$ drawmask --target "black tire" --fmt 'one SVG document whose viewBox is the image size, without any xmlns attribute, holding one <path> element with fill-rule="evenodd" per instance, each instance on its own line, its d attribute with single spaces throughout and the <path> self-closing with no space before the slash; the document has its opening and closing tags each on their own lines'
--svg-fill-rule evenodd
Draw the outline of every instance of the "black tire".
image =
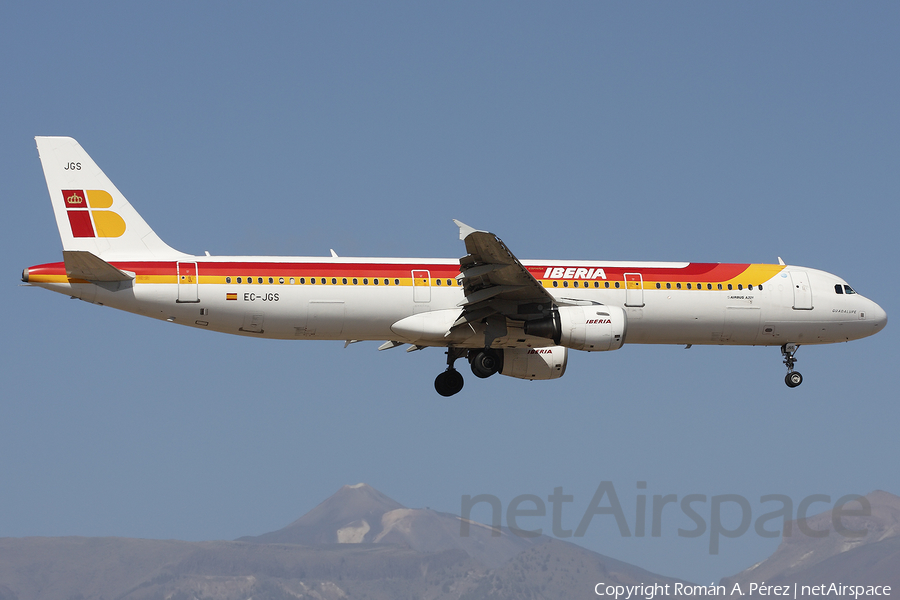
<svg viewBox="0 0 900 600">
<path fill-rule="evenodd" d="M 436 378 L 434 383 L 435 389 L 440 396 L 449 397 L 454 395 L 461 391 L 464 384 L 464 380 L 461 374 L 454 369 L 440 373 Z"/>
<path fill-rule="evenodd" d="M 473 374 L 480 378 L 486 378 L 491 376 L 498 372 L 502 367 L 502 359 L 496 352 L 489 350 L 485 350 L 476 352 L 471 363 L 471 367 Z"/>
<path fill-rule="evenodd" d="M 801 384 L 803 379 L 801 373 L 794 371 L 789 373 L 785 377 L 785 382 L 788 387 L 793 388 L 797 387 Z"/>
</svg>

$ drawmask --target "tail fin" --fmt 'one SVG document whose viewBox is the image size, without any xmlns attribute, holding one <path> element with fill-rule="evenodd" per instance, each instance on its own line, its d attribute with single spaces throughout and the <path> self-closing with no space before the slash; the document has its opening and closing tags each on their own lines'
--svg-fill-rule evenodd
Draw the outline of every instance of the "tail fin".
<svg viewBox="0 0 900 600">
<path fill-rule="evenodd" d="M 69 137 L 35 137 L 64 251 L 85 251 L 106 259 L 131 259 L 146 256 L 159 259 L 185 256 L 164 243 L 141 217 L 77 142 Z"/>
</svg>

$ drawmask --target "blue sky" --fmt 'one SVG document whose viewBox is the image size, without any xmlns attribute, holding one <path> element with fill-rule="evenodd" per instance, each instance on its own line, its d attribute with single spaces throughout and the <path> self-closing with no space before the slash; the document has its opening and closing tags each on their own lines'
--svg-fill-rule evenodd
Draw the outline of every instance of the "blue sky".
<svg viewBox="0 0 900 600">
<path fill-rule="evenodd" d="M 364 481 L 406 505 L 460 513 L 462 495 L 494 494 L 506 505 L 519 494 L 572 493 L 561 524 L 574 530 L 601 481 L 612 481 L 632 526 L 638 494 L 737 494 L 748 498 L 756 516 L 771 509 L 759 497 L 784 493 L 796 504 L 811 494 L 841 495 L 883 489 L 898 495 L 895 328 L 858 342 L 799 350 L 803 386 L 788 390 L 777 348 L 628 347 L 606 354 L 571 353 L 566 376 L 552 383 L 471 377 L 458 397 L 440 399 L 431 384 L 445 362 L 440 350 L 375 352 L 376 344 L 268 342 L 193 331 L 19 286 L 18 275 L 26 266 L 60 260 L 60 244 L 32 136 L 74 136 L 167 243 L 185 252 L 223 254 L 382 256 L 460 257 L 464 250 L 451 218 L 497 233 L 520 258 L 766 262 L 785 261 L 837 273 L 895 317 L 900 150 L 899 8 L 896 3 L 320 3 L 224 4 L 6 3 L 0 10 L 1 152 L 6 192 L 2 264 L 6 279 L 0 434 L 0 536 L 117 536 L 203 540 L 255 535 L 282 527 L 344 485 Z M 610 516 L 598 516 L 578 544 L 660 573 L 707 583 L 764 559 L 779 542 L 753 534 L 722 540 L 718 555 L 709 555 L 709 537 L 679 537 L 692 522 L 676 511 L 664 519 L 661 537 L 621 537 Z M 520 521 L 528 529 L 552 527 L 550 516 Z"/>
</svg>

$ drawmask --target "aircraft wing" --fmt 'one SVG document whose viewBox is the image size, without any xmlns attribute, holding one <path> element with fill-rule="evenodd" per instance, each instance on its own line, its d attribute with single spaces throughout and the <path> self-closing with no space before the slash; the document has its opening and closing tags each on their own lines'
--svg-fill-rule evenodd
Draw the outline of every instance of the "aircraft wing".
<svg viewBox="0 0 900 600">
<path fill-rule="evenodd" d="M 474 229 L 454 219 L 460 230 L 460 239 L 464 241 L 468 254 L 460 260 L 461 272 L 460 276 L 466 299 L 461 305 L 464 311 L 453 326 L 483 319 L 496 314 L 516 320 L 529 320 L 543 317 L 556 303 L 555 299 L 529 272 L 498 237 L 491 233 Z"/>
</svg>

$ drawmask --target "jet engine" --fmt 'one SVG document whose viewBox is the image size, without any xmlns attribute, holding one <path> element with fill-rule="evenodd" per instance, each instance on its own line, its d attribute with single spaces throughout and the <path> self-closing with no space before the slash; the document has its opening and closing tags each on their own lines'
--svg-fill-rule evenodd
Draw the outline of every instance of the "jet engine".
<svg viewBox="0 0 900 600">
<path fill-rule="evenodd" d="M 559 346 L 540 348 L 518 348 L 502 350 L 502 366 L 500 373 L 507 376 L 523 379 L 534 380 L 547 380 L 562 377 L 566 370 L 567 358 L 567 349 Z"/>
<path fill-rule="evenodd" d="M 577 350 L 594 351 L 605 351 L 619 349 L 624 343 L 627 326 L 626 316 L 623 309 L 615 306 L 595 305 L 591 306 L 572 306 L 560 307 L 552 311 L 551 315 L 543 319 L 525 322 L 525 334 L 551 339 L 558 345 Z"/>
</svg>

